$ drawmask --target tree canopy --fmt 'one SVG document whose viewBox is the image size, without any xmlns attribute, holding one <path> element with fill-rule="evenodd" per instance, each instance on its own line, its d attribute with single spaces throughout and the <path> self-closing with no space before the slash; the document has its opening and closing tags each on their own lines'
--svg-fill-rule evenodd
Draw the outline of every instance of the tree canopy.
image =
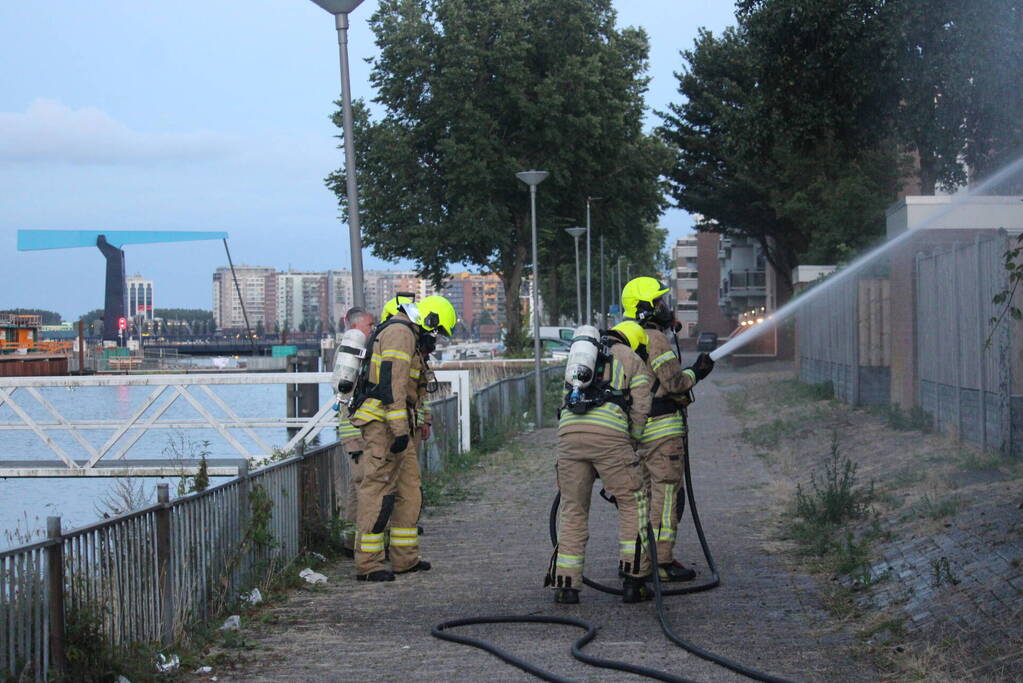
<svg viewBox="0 0 1023 683">
<path fill-rule="evenodd" d="M 660 138 L 642 132 L 648 46 L 643 30 L 617 27 L 610 0 L 512 0 L 483 3 L 473 0 L 383 0 L 370 21 L 381 53 L 374 61 L 371 78 L 383 116 L 374 121 L 363 102 L 356 105 L 355 146 L 360 194 L 360 216 L 367 243 L 379 258 L 414 260 L 421 274 L 439 284 L 453 262 L 500 274 L 508 302 L 517 302 L 530 257 L 529 189 L 514 177 L 519 170 L 544 169 L 551 175 L 537 190 L 541 274 L 549 309 L 574 310 L 574 287 L 559 288 L 565 264 L 574 268 L 572 240 L 562 229 L 584 223 L 587 195 L 603 197 L 594 208 L 593 250 L 600 229 L 606 237 L 608 253 L 624 254 L 637 263 L 650 260 L 660 245 L 655 223 L 665 204 L 661 175 L 670 167 L 670 154 Z M 520 308 L 507 306 L 510 345 L 522 340 Z M 343 168 L 326 179 L 347 213 Z"/>
<path fill-rule="evenodd" d="M 840 262 L 883 234 L 884 211 L 904 186 L 929 195 L 938 187 L 951 188 L 993 172 L 1019 154 L 1023 143 L 1023 24 L 1020 4 L 1012 0 L 938 0 L 926 3 L 885 0 L 739 0 L 736 26 L 717 36 L 702 31 L 691 49 L 682 52 L 683 68 L 677 75 L 681 100 L 662 113 L 661 135 L 677 152 L 671 174 L 672 194 L 679 206 L 703 217 L 699 229 L 751 236 L 762 244 L 770 261 L 785 278 L 798 262 Z"/>
<path fill-rule="evenodd" d="M 58 325 L 63 321 L 60 313 L 44 309 L 26 308 L 15 308 L 13 309 L 4 309 L 2 311 L 18 315 L 39 315 L 43 325 Z"/>
</svg>

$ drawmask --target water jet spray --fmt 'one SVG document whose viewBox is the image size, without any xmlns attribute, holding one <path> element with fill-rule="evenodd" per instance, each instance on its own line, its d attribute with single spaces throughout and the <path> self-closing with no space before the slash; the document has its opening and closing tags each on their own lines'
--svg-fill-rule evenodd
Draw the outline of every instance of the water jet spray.
<svg viewBox="0 0 1023 683">
<path fill-rule="evenodd" d="M 906 230 L 876 247 L 833 274 L 822 283 L 790 301 L 757 324 L 746 327 L 744 332 L 732 338 L 710 354 L 714 362 L 729 355 L 786 321 L 804 305 L 865 269 L 903 243 L 908 241 L 920 232 L 938 224 L 945 223 L 950 215 L 977 197 L 984 194 L 1004 181 L 1023 171 L 1023 156 L 997 172 L 970 190 L 951 196 L 947 204 L 935 204 L 933 212 L 915 224 L 907 224 Z M 965 229 L 978 226 L 957 226 Z"/>
</svg>

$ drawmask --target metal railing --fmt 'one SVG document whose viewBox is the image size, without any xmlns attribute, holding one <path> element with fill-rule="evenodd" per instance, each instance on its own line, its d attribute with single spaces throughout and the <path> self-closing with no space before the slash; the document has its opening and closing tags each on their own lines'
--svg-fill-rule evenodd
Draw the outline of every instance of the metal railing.
<svg viewBox="0 0 1023 683">
<path fill-rule="evenodd" d="M 280 461 L 250 473 L 243 463 L 238 477 L 206 490 L 171 500 L 166 484 L 159 485 L 157 504 L 67 532 L 60 528 L 60 518 L 49 518 L 48 539 L 0 552 L 0 671 L 22 680 L 43 680 L 66 673 L 67 634 L 86 624 L 112 649 L 135 643 L 173 643 L 186 626 L 214 617 L 274 568 L 290 563 L 341 507 L 351 464 L 339 442 Z M 521 428 L 530 419 L 534 373 L 502 379 L 482 388 L 469 400 L 467 373 L 451 377 L 460 393 L 432 402 L 434 434 L 421 455 L 426 472 L 441 469 L 450 455 L 468 449 L 467 439 L 476 444 Z M 564 366 L 546 366 L 544 379 L 560 375 Z"/>
<path fill-rule="evenodd" d="M 766 275 L 764 270 L 747 270 L 745 271 L 733 271 L 729 273 L 729 281 L 731 290 L 753 288 L 764 288 L 766 285 Z"/>
<path fill-rule="evenodd" d="M 333 484 L 343 456 L 340 445 L 334 444 L 306 454 L 295 456 L 203 491 L 170 501 L 166 484 L 158 486 L 158 504 L 67 532 L 61 530 L 59 517 L 49 518 L 48 539 L 0 553 L 0 672 L 16 678 L 42 680 L 66 674 L 67 633 L 97 635 L 112 649 L 135 643 L 172 643 L 186 626 L 213 616 L 268 573 L 285 565 L 298 556 L 304 537 L 316 532 L 334 515 L 338 504 Z"/>
<path fill-rule="evenodd" d="M 336 427 L 336 417 L 329 399 L 312 417 L 286 417 L 278 413 L 270 416 L 244 417 L 212 387 L 247 385 L 296 385 L 318 391 L 318 385 L 330 382 L 331 373 L 228 373 L 220 374 L 0 378 L 0 406 L 8 406 L 18 419 L 0 421 L 0 431 L 31 431 L 59 460 L 8 461 L 0 458 L 0 476 L 175 476 L 191 470 L 180 462 L 134 462 L 126 457 L 146 433 L 155 430 L 204 430 L 220 440 L 217 446 L 227 446 L 244 459 L 259 460 L 278 452 L 291 452 L 301 441 L 310 442 L 322 429 Z M 49 389 L 79 390 L 97 387 L 145 387 L 153 390 L 122 418 L 112 417 L 97 400 L 90 416 L 81 417 L 90 408 L 82 401 L 72 402 L 63 409 L 54 395 L 44 393 Z M 451 423 L 464 450 L 470 447 L 469 427 L 461 428 L 462 417 L 468 418 L 470 386 L 468 371 L 436 371 L 437 382 L 450 385 L 457 398 L 458 421 Z M 209 475 L 230 476 L 237 473 L 237 461 L 217 463 L 214 458 L 209 465 Z M 285 427 L 293 432 L 286 443 L 275 447 L 265 430 L 274 429 L 281 434 Z M 110 435 L 101 445 L 93 445 L 84 432 L 99 430 Z M 185 406 L 184 411 L 168 412 L 176 404 Z M 22 391 L 31 399 L 26 403 L 21 400 Z"/>
</svg>

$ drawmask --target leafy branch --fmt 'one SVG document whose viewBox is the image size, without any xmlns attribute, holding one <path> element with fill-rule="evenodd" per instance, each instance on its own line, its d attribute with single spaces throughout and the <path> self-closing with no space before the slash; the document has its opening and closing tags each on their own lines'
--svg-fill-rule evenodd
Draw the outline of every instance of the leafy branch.
<svg viewBox="0 0 1023 683">
<path fill-rule="evenodd" d="M 1003 256 L 1003 266 L 1008 274 L 1008 282 L 1006 288 L 996 294 L 992 299 L 992 303 L 1002 307 L 998 315 L 990 318 L 991 329 L 985 341 L 985 349 L 989 348 L 995 332 L 1007 314 L 1016 321 L 1023 320 L 1023 310 L 1013 303 L 1015 295 L 1023 278 L 1023 265 L 1020 261 L 1020 256 L 1023 251 L 1023 232 L 1015 238 L 1015 246 L 1007 249 Z"/>
</svg>

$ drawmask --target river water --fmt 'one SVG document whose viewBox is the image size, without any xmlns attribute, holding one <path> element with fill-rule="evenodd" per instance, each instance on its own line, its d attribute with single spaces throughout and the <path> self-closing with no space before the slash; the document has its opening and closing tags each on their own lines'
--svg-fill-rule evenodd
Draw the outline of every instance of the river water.
<svg viewBox="0 0 1023 683">
<path fill-rule="evenodd" d="M 118 486 L 117 478 L 0 478 L 0 549 L 15 545 L 27 537 L 35 538 L 45 531 L 47 516 L 60 515 L 65 530 L 97 521 L 107 509 L 103 502 Z M 71 390 L 64 388 L 40 388 L 41 395 L 69 420 L 108 419 L 127 420 L 154 390 L 150 387 L 82 387 Z M 195 458 L 203 450 L 210 451 L 209 458 L 239 458 L 239 454 L 213 429 L 152 429 L 143 436 L 126 455 L 126 459 Z M 240 417 L 283 417 L 285 413 L 285 385 L 221 385 L 210 388 Z M 2 430 L 0 434 L 0 461 L 23 460 L 57 461 L 58 457 L 30 430 Z M 22 388 L 13 395 L 19 406 L 35 420 L 53 422 L 52 416 Z M 85 450 L 65 431 L 49 431 L 49 435 L 74 459 L 88 458 Z M 200 415 L 180 397 L 160 420 L 197 419 Z M 285 429 L 254 429 L 265 442 L 274 447 L 283 447 L 288 439 Z M 137 479 L 149 501 L 155 501 L 155 488 L 159 482 L 169 482 L 174 497 L 179 479 Z M 100 448 L 113 432 L 109 429 L 82 431 L 88 443 Z M 260 452 L 256 443 L 237 428 L 231 432 L 252 454 Z M 201 392 L 192 388 L 189 392 L 216 416 L 224 414 Z M 20 421 L 8 405 L 0 405 L 0 423 Z M 333 395 L 325 384 L 320 386 L 320 406 L 333 400 Z M 116 447 L 103 458 L 112 459 Z M 169 395 L 166 391 L 156 403 L 160 403 Z"/>
</svg>

